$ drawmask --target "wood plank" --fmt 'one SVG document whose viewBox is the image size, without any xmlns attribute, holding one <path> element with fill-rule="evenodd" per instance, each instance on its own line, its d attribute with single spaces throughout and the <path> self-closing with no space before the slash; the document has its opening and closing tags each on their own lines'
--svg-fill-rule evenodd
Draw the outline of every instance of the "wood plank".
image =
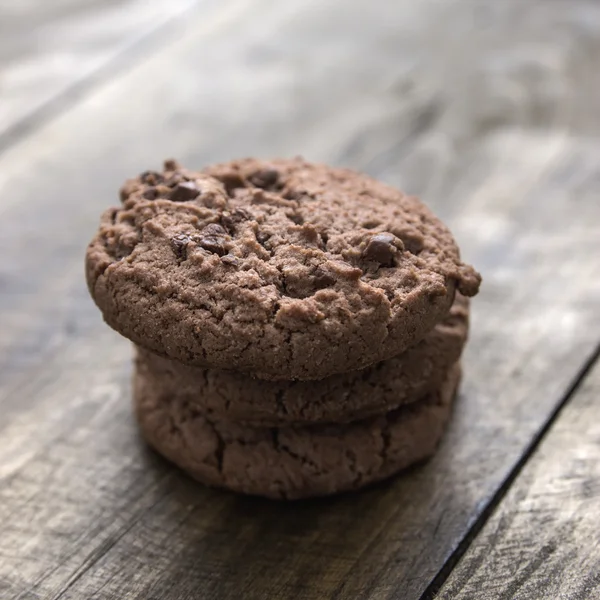
<svg viewBox="0 0 600 600">
<path fill-rule="evenodd" d="M 571 600 L 594 599 L 600 597 L 600 462 L 598 458 L 600 447 L 600 360 L 594 367 L 565 409 L 491 518 L 469 548 L 436 598 L 457 600 L 477 597 L 482 600 L 556 598 Z"/>
<path fill-rule="evenodd" d="M 189 24 L 189 32 L 167 50 L 110 83 L 0 158 L 0 308 L 2 315 L 0 343 L 0 595 L 7 598 L 354 598 L 418 598 L 469 530 L 554 410 L 599 339 L 600 264 L 599 142 L 591 135 L 599 126 L 592 100 L 600 85 L 594 58 L 600 49 L 600 7 L 591 1 L 536 3 L 372 1 L 367 11 L 360 0 L 316 0 L 278 3 L 273 0 L 237 1 Z M 105 328 L 86 294 L 82 271 L 83 252 L 103 207 L 113 200 L 121 179 L 173 155 L 192 165 L 246 154 L 295 155 L 359 167 L 423 196 L 454 230 L 468 258 L 484 271 L 485 285 L 476 303 L 462 396 L 440 453 L 427 465 L 389 483 L 355 495 L 290 505 L 237 497 L 199 487 L 146 450 L 137 435 L 129 407 L 130 346 Z"/>
<path fill-rule="evenodd" d="M 5 147 L 42 119 L 50 116 L 88 87 L 110 67 L 117 68 L 117 57 L 131 53 L 150 37 L 155 37 L 166 25 L 182 18 L 185 12 L 197 5 L 197 0 L 93 0 L 89 1 L 77 0 L 30 0 L 0 3 L 0 149 Z"/>
</svg>

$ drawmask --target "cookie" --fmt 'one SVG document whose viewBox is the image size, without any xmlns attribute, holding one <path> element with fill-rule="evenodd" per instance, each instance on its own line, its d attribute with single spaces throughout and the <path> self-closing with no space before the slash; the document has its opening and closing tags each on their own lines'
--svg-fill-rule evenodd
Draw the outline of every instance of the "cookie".
<svg viewBox="0 0 600 600">
<path fill-rule="evenodd" d="M 307 427 L 251 428 L 204 413 L 185 399 L 174 395 L 164 395 L 140 373 L 135 373 L 134 394 L 137 416 L 143 435 L 156 450 L 201 482 L 238 492 L 278 499 L 294 499 L 327 495 L 360 488 L 385 478 L 430 456 L 435 450 L 444 431 L 460 376 L 459 364 L 453 366 L 441 387 L 421 400 L 380 416 L 341 425 L 318 425 Z"/>
<path fill-rule="evenodd" d="M 125 184 L 121 192 L 122 205 L 105 212 L 98 232 L 87 250 L 86 271 L 90 292 L 108 324 L 140 346 L 191 366 L 244 371 L 250 375 L 273 380 L 311 380 L 360 369 L 401 353 L 422 338 L 450 309 L 456 290 L 469 297 L 478 291 L 480 276 L 460 260 L 458 247 L 448 229 L 419 201 L 360 173 L 308 163 L 300 159 L 264 161 L 249 159 L 191 172 L 168 160 L 162 172 L 146 172 Z"/>
<path fill-rule="evenodd" d="M 234 371 L 208 370 L 186 366 L 138 348 L 137 369 L 164 395 L 175 395 L 201 410 L 231 420 L 256 425 L 308 424 L 318 422 L 340 423 L 390 411 L 398 406 L 420 399 L 428 392 L 439 387 L 450 367 L 458 361 L 467 338 L 468 324 L 468 299 L 458 294 L 449 315 L 420 342 L 402 354 L 362 370 L 333 376 L 317 381 L 273 382 L 262 381 Z"/>
</svg>

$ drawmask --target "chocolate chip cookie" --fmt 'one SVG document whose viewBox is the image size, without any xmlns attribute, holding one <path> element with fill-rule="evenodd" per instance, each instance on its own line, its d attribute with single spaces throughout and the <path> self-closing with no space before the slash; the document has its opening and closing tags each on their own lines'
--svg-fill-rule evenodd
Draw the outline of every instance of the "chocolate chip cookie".
<svg viewBox="0 0 600 600">
<path fill-rule="evenodd" d="M 423 337 L 448 313 L 457 290 L 469 297 L 478 291 L 480 276 L 460 260 L 459 251 L 450 232 L 420 201 L 357 172 L 308 163 L 301 159 L 264 161 L 247 159 L 192 172 L 168 160 L 161 172 L 149 171 L 126 183 L 121 192 L 121 206 L 107 211 L 87 252 L 86 269 L 89 290 L 108 324 L 143 348 L 195 367 L 237 370 L 269 380 L 311 380 L 360 369 L 400 354 Z"/>
<path fill-rule="evenodd" d="M 468 299 L 458 293 L 449 315 L 420 342 L 402 354 L 362 370 L 336 375 L 317 381 L 272 382 L 255 379 L 235 371 L 225 371 L 186 366 L 171 360 L 163 358 L 143 349 L 138 349 L 137 370 L 164 395 L 175 395 L 202 411 L 218 415 L 222 418 L 254 425 L 298 425 L 319 422 L 342 423 L 386 412 L 419 399 L 440 386 L 450 367 L 458 361 L 467 338 L 468 324 Z"/>
<path fill-rule="evenodd" d="M 455 364 L 451 369 L 442 386 L 422 399 L 383 415 L 342 425 L 316 425 L 308 427 L 252 428 L 203 412 L 183 397 L 162 394 L 142 373 L 135 374 L 134 393 L 137 416 L 144 436 L 155 449 L 203 483 L 248 494 L 289 499 L 327 495 L 360 488 L 390 476 L 396 472 L 428 457 L 433 453 L 444 431 L 460 376 L 460 368 Z"/>
</svg>

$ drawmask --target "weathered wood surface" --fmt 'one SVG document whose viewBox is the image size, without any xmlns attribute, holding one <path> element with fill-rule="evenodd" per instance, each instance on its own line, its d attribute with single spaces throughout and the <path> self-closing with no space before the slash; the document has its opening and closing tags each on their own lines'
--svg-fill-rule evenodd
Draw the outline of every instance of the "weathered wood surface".
<svg viewBox="0 0 600 600">
<path fill-rule="evenodd" d="M 0 157 L 0 411 L 0 597 L 81 599 L 270 598 L 419 598 L 453 554 L 555 410 L 600 339 L 600 202 L 599 121 L 595 99 L 599 91 L 600 7 L 592 1 L 542 3 L 402 1 L 316 0 L 283 3 L 270 0 L 226 2 L 209 16 L 198 15 L 178 42 L 106 85 Z M 84 288 L 82 256 L 102 208 L 115 200 L 120 180 L 172 155 L 191 165 L 242 155 L 296 155 L 361 168 L 422 196 L 454 229 L 467 258 L 483 270 L 483 294 L 473 303 L 473 329 L 462 396 L 440 452 L 431 462 L 392 482 L 362 493 L 316 502 L 286 505 L 238 497 L 198 487 L 145 449 L 138 436 L 128 406 L 130 347 L 103 325 Z"/>
<path fill-rule="evenodd" d="M 598 361 L 580 389 L 565 409 L 481 533 L 477 536 L 437 597 L 449 600 L 536 599 L 541 598 L 575 600 L 600 598 L 600 434 L 599 406 L 600 392 L 600 364 Z"/>
<path fill-rule="evenodd" d="M 107 75 L 111 65 L 116 69 L 124 63 L 116 59 L 136 49 L 142 42 L 194 6 L 199 0 L 90 0 L 5 0 L 0 3 L 0 148 L 4 147 L 25 131 L 33 129 L 40 120 L 47 118 L 73 100 L 97 78 Z"/>
</svg>

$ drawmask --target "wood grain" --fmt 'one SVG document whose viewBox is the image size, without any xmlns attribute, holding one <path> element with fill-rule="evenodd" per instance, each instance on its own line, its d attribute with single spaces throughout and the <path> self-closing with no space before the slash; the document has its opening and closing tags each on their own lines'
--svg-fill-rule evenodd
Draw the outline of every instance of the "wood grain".
<svg viewBox="0 0 600 600">
<path fill-rule="evenodd" d="M 158 0 L 52 0 L 15 1 L 0 2 L 0 148 L 4 148 L 25 131 L 34 127 L 39 120 L 50 116 L 89 87 L 112 66 L 123 65 L 123 54 L 130 54 L 149 37 L 156 34 L 197 4 L 198 0 L 172 0 L 165 2 Z"/>
<path fill-rule="evenodd" d="M 600 362 L 594 368 L 560 416 L 497 510 L 474 541 L 436 598 L 457 600 L 477 597 L 482 600 L 553 598 L 568 600 L 594 599 L 600 597 L 600 460 L 600 427 L 598 399 L 600 395 Z"/>
<path fill-rule="evenodd" d="M 419 598 L 490 501 L 557 406 L 600 338 L 597 309 L 600 298 L 600 231 L 598 114 L 593 100 L 599 89 L 600 7 L 592 1 L 529 3 L 403 1 L 316 0 L 280 3 L 271 0 L 225 2 L 209 17 L 198 15 L 178 42 L 118 77 L 0 157 L 0 411 L 0 596 L 8 598 L 98 599 L 253 598 Z M 476 302 L 462 396 L 441 450 L 431 462 L 389 483 L 358 494 L 309 503 L 278 504 L 211 491 L 194 484 L 145 449 L 136 432 L 129 409 L 130 346 L 106 328 L 88 298 L 83 281 L 83 253 L 102 209 L 113 201 L 122 179 L 173 155 L 192 165 L 243 155 L 294 155 L 357 167 L 421 195 L 451 225 L 467 258 L 483 271 L 485 284 Z"/>
</svg>

